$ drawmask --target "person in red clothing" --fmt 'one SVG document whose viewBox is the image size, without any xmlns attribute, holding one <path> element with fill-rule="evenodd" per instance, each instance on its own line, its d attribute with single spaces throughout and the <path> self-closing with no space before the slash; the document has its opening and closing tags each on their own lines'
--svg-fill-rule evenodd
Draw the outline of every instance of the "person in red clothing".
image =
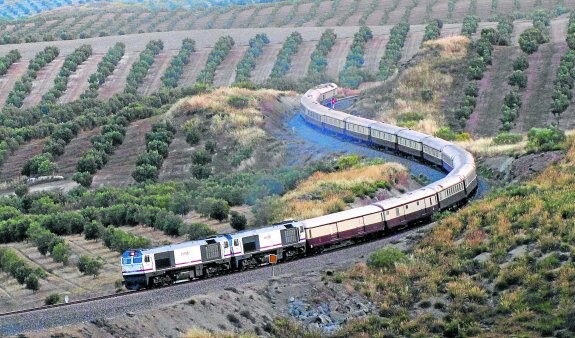
<svg viewBox="0 0 575 338">
<path fill-rule="evenodd" d="M 332 97 L 331 100 L 331 108 L 333 109 L 335 108 L 335 104 L 337 101 L 338 100 L 334 97 Z"/>
</svg>

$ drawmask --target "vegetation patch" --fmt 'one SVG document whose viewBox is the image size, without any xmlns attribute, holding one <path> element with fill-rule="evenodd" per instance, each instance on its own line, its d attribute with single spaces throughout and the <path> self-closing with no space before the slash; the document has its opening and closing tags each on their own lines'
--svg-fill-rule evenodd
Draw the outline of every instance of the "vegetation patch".
<svg viewBox="0 0 575 338">
<path fill-rule="evenodd" d="M 108 76 L 111 75 L 119 62 L 124 55 L 125 51 L 125 46 L 122 42 L 117 42 L 114 46 L 110 48 L 98 65 L 95 73 L 90 75 L 88 82 L 89 82 L 89 87 L 86 92 L 82 94 L 82 98 L 97 98 L 98 94 L 98 90 L 105 82 Z"/>
<path fill-rule="evenodd" d="M 204 68 L 198 75 L 196 81 L 201 83 L 208 84 L 213 84 L 216 69 L 220 65 L 231 50 L 235 43 L 231 36 L 224 36 L 219 38 L 209 55 Z"/>
<path fill-rule="evenodd" d="M 294 54 L 298 51 L 299 47 L 303 41 L 302 35 L 298 32 L 292 32 L 289 37 L 285 40 L 279 53 L 277 57 L 271 73 L 269 78 L 276 79 L 283 77 L 290 69 L 292 60 L 291 59 Z"/>
<path fill-rule="evenodd" d="M 354 38 L 349 53 L 346 58 L 346 62 L 343 69 L 339 75 L 339 82 L 342 86 L 352 88 L 358 88 L 361 83 L 370 79 L 370 75 L 363 69 L 365 49 L 365 46 L 368 41 L 373 38 L 373 34 L 369 27 L 362 26 L 357 33 L 354 34 Z"/>
<path fill-rule="evenodd" d="M 391 29 L 389 41 L 386 45 L 385 53 L 381 60 L 380 59 L 378 78 L 381 80 L 385 80 L 397 70 L 397 65 L 401 58 L 401 50 L 405 43 L 406 38 L 410 28 L 409 24 L 406 22 L 400 22 Z"/>
<path fill-rule="evenodd" d="M 248 49 L 240 61 L 237 66 L 235 82 L 249 82 L 251 77 L 251 71 L 255 68 L 256 64 L 256 59 L 261 55 L 263 51 L 263 47 L 270 43 L 268 36 L 264 33 L 258 34 L 253 38 L 250 39 Z"/>
<path fill-rule="evenodd" d="M 195 52 L 195 41 L 191 39 L 187 38 L 182 41 L 182 46 L 180 50 L 176 56 L 171 60 L 170 65 L 162 77 L 162 82 L 165 87 L 174 88 L 176 87 L 181 76 L 183 72 L 183 67 L 189 63 L 191 53 Z"/>
<path fill-rule="evenodd" d="M 133 94 L 135 95 L 139 86 L 148 72 L 149 69 L 154 62 L 156 54 L 157 56 L 164 47 L 162 40 L 152 40 L 146 44 L 146 48 L 140 53 L 139 60 L 133 64 L 129 74 L 128 74 L 126 86 L 124 89 L 125 93 Z"/>
<path fill-rule="evenodd" d="M 66 91 L 70 75 L 76 71 L 77 67 L 89 58 L 92 54 L 92 49 L 90 45 L 83 45 L 78 48 L 72 53 L 65 58 L 64 63 L 58 75 L 54 80 L 54 87 L 47 92 L 42 98 L 42 103 L 46 104 L 48 103 L 55 104 L 58 98 Z"/>
</svg>

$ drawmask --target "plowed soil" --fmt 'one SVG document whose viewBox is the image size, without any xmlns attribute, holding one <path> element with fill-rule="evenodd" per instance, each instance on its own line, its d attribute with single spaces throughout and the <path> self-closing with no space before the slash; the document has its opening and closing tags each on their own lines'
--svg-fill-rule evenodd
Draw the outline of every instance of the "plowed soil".
<svg viewBox="0 0 575 338">
<path fill-rule="evenodd" d="M 130 174 L 135 168 L 138 156 L 145 151 L 145 134 L 150 131 L 154 118 L 150 118 L 131 123 L 128 129 L 123 143 L 115 150 L 114 154 L 109 157 L 109 161 L 101 170 L 97 172 L 93 179 L 92 187 L 113 186 L 125 186 L 135 182 Z"/>
<path fill-rule="evenodd" d="M 159 181 L 163 182 L 175 179 L 182 179 L 190 177 L 191 167 L 191 155 L 194 150 L 202 145 L 190 146 L 186 141 L 184 132 L 180 127 L 187 119 L 186 115 L 175 119 L 174 124 L 177 128 L 176 134 L 169 148 L 169 155 L 165 160 L 160 170 Z"/>
<path fill-rule="evenodd" d="M 55 163 L 58 167 L 57 174 L 63 176 L 68 179 L 71 179 L 71 177 L 76 170 L 76 165 L 81 156 L 91 147 L 90 139 L 95 136 L 100 134 L 100 128 L 96 128 L 94 129 L 80 132 L 77 137 L 73 138 L 69 144 L 65 148 L 65 153 L 59 157 L 57 159 Z"/>
<path fill-rule="evenodd" d="M 379 63 L 381 59 L 385 53 L 387 43 L 389 39 L 389 35 L 382 35 L 380 36 L 375 36 L 368 42 L 366 46 L 365 61 L 364 67 L 369 73 L 376 74 L 379 70 Z"/>
<path fill-rule="evenodd" d="M 235 80 L 236 72 L 237 65 L 241 59 L 244 55 L 248 47 L 246 46 L 234 46 L 228 55 L 223 61 L 217 69 L 214 78 L 214 86 L 228 86 L 232 84 Z"/>
<path fill-rule="evenodd" d="M 180 51 L 177 50 L 163 50 L 156 56 L 154 61 L 142 83 L 139 87 L 137 92 L 141 95 L 147 96 L 153 93 L 158 91 L 161 87 L 162 83 L 161 79 L 165 72 L 169 66 L 171 61 L 175 55 Z"/>
<path fill-rule="evenodd" d="M 402 56 L 400 62 L 402 65 L 412 59 L 414 55 L 418 52 L 422 42 L 424 34 L 424 27 L 420 25 L 415 26 L 411 26 L 410 30 L 408 33 L 404 47 L 402 49 Z"/>
<path fill-rule="evenodd" d="M 443 38 L 457 35 L 461 35 L 461 31 L 462 25 L 460 24 L 444 24 L 442 30 L 441 28 L 441 33 L 440 37 Z"/>
<path fill-rule="evenodd" d="M 427 16 L 427 12 L 426 5 L 420 5 L 412 9 L 412 10 L 409 17 L 408 22 L 413 23 L 415 23 L 424 22 Z M 432 14 L 431 13 L 430 18 L 434 18 L 437 17 Z M 424 4 L 427 2 L 423 1 Z M 447 15 L 442 15 L 445 16 Z"/>
<path fill-rule="evenodd" d="M 1 168 L 0 173 L 0 182 L 6 182 L 12 181 L 21 177 L 21 171 L 25 163 L 32 157 L 41 153 L 45 143 L 47 142 L 47 139 L 41 139 L 37 140 L 33 140 L 30 142 L 21 146 L 5 160 Z"/>
<path fill-rule="evenodd" d="M 401 21 L 406 10 L 407 6 L 410 3 L 407 1 L 400 1 L 397 7 L 389 13 L 388 18 L 389 18 L 387 22 L 384 24 L 390 25 L 394 25 L 400 22 L 402 22 Z"/>
<path fill-rule="evenodd" d="M 0 106 L 3 106 L 8 98 L 9 93 L 13 89 L 15 82 L 23 76 L 26 72 L 28 68 L 30 61 L 28 60 L 20 60 L 19 62 L 12 64 L 5 75 L 0 78 Z"/>
<path fill-rule="evenodd" d="M 99 88 L 98 93 L 99 93 L 98 97 L 104 100 L 108 99 L 115 94 L 120 93 L 123 91 L 126 84 L 127 78 L 133 64 L 135 62 L 139 59 L 139 53 L 135 52 L 126 52 L 122 58 L 117 65 L 116 68 L 111 75 L 107 78 L 105 83 Z"/>
<path fill-rule="evenodd" d="M 308 41 L 302 43 L 299 47 L 297 52 L 292 57 L 292 61 L 290 69 L 287 73 L 286 77 L 291 79 L 295 79 L 303 77 L 307 74 L 307 70 L 311 61 L 311 53 L 314 51 L 316 43 L 315 41 Z"/>
<path fill-rule="evenodd" d="M 525 71 L 528 76 L 527 88 L 522 92 L 522 104 L 514 130 L 518 132 L 527 132 L 534 127 L 544 127 L 549 125 L 553 120 L 553 116 L 549 113 L 552 101 L 552 93 L 554 89 L 554 81 L 556 77 L 556 71 L 559 65 L 561 57 L 564 55 L 568 48 L 565 42 L 560 44 L 547 43 L 539 47 L 538 51 L 528 56 L 529 64 L 529 68 Z"/>
<path fill-rule="evenodd" d="M 467 131 L 478 136 L 494 136 L 499 132 L 501 125 L 500 119 L 504 96 L 510 91 L 510 87 L 507 83 L 508 77 L 512 70 L 512 62 L 520 53 L 519 49 L 515 47 L 495 47 L 492 64 L 485 73 L 483 79 L 479 81 L 479 94 L 476 107 L 467 124 Z"/>
<path fill-rule="evenodd" d="M 339 73 L 343 68 L 345 64 L 347 54 L 349 53 L 350 49 L 353 39 L 347 38 L 349 39 L 338 39 L 327 56 L 328 61 L 326 71 L 327 75 L 337 80 Z"/>
<path fill-rule="evenodd" d="M 87 90 L 89 86 L 89 77 L 96 72 L 98 64 L 103 58 L 105 54 L 94 54 L 79 66 L 75 73 L 71 74 L 68 81 L 68 85 L 66 90 L 62 96 L 58 99 L 58 103 L 71 102 L 80 98 L 81 94 Z"/>
<path fill-rule="evenodd" d="M 252 82 L 257 83 L 262 83 L 267 80 L 272 71 L 273 67 L 278 54 L 282 47 L 282 44 L 269 44 L 263 48 L 263 52 L 262 53 L 256 62 L 256 66 L 251 73 L 251 78 Z"/>
<path fill-rule="evenodd" d="M 184 68 L 182 76 L 177 84 L 180 86 L 190 86 L 194 84 L 198 75 L 205 65 L 209 55 L 211 49 L 204 48 L 206 49 L 201 49 L 195 52 L 190 55 L 190 62 Z"/>
<path fill-rule="evenodd" d="M 48 92 L 54 85 L 54 80 L 57 76 L 63 64 L 65 59 L 65 55 L 60 55 L 51 62 L 38 71 L 36 79 L 32 81 L 32 90 L 28 96 L 24 100 L 22 108 L 26 108 L 34 106 L 41 102 L 42 96 Z"/>
</svg>

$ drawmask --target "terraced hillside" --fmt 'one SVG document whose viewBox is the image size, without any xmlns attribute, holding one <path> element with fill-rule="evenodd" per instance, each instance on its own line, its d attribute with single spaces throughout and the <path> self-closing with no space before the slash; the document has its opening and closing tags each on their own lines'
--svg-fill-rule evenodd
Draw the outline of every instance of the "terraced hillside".
<svg viewBox="0 0 575 338">
<path fill-rule="evenodd" d="M 466 15 L 476 15 L 483 21 L 490 21 L 499 13 L 511 14 L 518 18 L 526 17 L 537 8 L 544 8 L 553 12 L 575 7 L 575 0 L 529 1 L 503 0 L 494 1 L 446 0 L 426 1 L 422 0 L 404 1 L 342 0 L 333 1 L 325 0 L 303 0 L 296 2 L 283 2 L 227 7 L 213 6 L 209 8 L 188 11 L 182 8 L 170 10 L 157 6 L 153 9 L 142 6 L 99 6 L 95 8 L 88 6 L 65 7 L 28 18 L 7 23 L 0 28 L 0 43 L 6 43 L 30 41 L 64 40 L 112 35 L 134 34 L 147 32 L 236 28 L 336 26 L 381 25 L 393 25 L 405 19 L 411 24 L 424 24 L 429 18 L 438 18 L 448 23 L 461 22 Z M 18 16 L 22 10 L 7 3 L 0 6 L 0 16 Z M 27 6 L 38 1 L 20 1 Z M 167 3 L 178 8 L 177 2 L 171 1 Z M 181 4 L 185 6 L 191 2 L 182 1 Z M 5 6 L 11 6 L 12 10 L 8 10 Z M 41 0 L 40 4 L 49 3 Z"/>
</svg>

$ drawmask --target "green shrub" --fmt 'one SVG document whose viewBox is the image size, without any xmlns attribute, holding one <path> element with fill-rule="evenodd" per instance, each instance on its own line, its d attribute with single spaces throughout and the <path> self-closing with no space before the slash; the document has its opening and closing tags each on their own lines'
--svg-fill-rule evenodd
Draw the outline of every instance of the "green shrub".
<svg viewBox="0 0 575 338">
<path fill-rule="evenodd" d="M 231 211 L 230 216 L 230 224 L 232 228 L 238 231 L 244 230 L 245 229 L 247 224 L 247 220 L 245 216 L 235 211 Z"/>
<path fill-rule="evenodd" d="M 515 71 L 520 70 L 518 71 L 523 71 L 529 68 L 529 65 L 527 57 L 525 54 L 522 54 L 513 61 L 513 68 Z"/>
<path fill-rule="evenodd" d="M 207 224 L 201 223 L 193 223 L 186 227 L 185 226 L 184 232 L 181 234 L 185 234 L 187 235 L 189 240 L 196 240 L 205 238 L 209 236 L 217 234 L 217 232 L 210 228 Z"/>
<path fill-rule="evenodd" d="M 242 109 L 248 107 L 249 103 L 249 98 L 244 96 L 234 95 L 235 96 L 230 96 L 227 100 L 228 105 L 229 105 L 234 108 L 238 109 Z"/>
<path fill-rule="evenodd" d="M 382 269 L 387 270 L 393 268 L 397 262 L 398 263 L 406 261 L 407 259 L 406 255 L 398 249 L 394 247 L 387 247 L 377 251 L 371 255 L 368 259 L 367 264 L 370 268 L 377 269 Z"/>
<path fill-rule="evenodd" d="M 516 86 L 521 89 L 522 89 L 526 88 L 527 84 L 527 76 L 523 71 L 517 70 L 510 75 L 510 76 L 508 80 L 508 84 L 512 86 Z"/>
<path fill-rule="evenodd" d="M 493 138 L 492 143 L 494 145 L 499 145 L 516 144 L 522 141 L 524 137 L 520 134 L 516 134 L 504 132 L 503 133 L 499 133 L 496 137 Z"/>
<path fill-rule="evenodd" d="M 546 151 L 551 150 L 560 149 L 562 142 L 564 142 L 566 138 L 564 132 L 558 129 L 551 127 L 546 128 L 532 128 L 528 133 L 528 148 L 539 151 Z"/>
<path fill-rule="evenodd" d="M 45 298 L 45 305 L 54 305 L 62 302 L 60 294 L 54 293 L 52 294 L 51 294 Z"/>
</svg>

